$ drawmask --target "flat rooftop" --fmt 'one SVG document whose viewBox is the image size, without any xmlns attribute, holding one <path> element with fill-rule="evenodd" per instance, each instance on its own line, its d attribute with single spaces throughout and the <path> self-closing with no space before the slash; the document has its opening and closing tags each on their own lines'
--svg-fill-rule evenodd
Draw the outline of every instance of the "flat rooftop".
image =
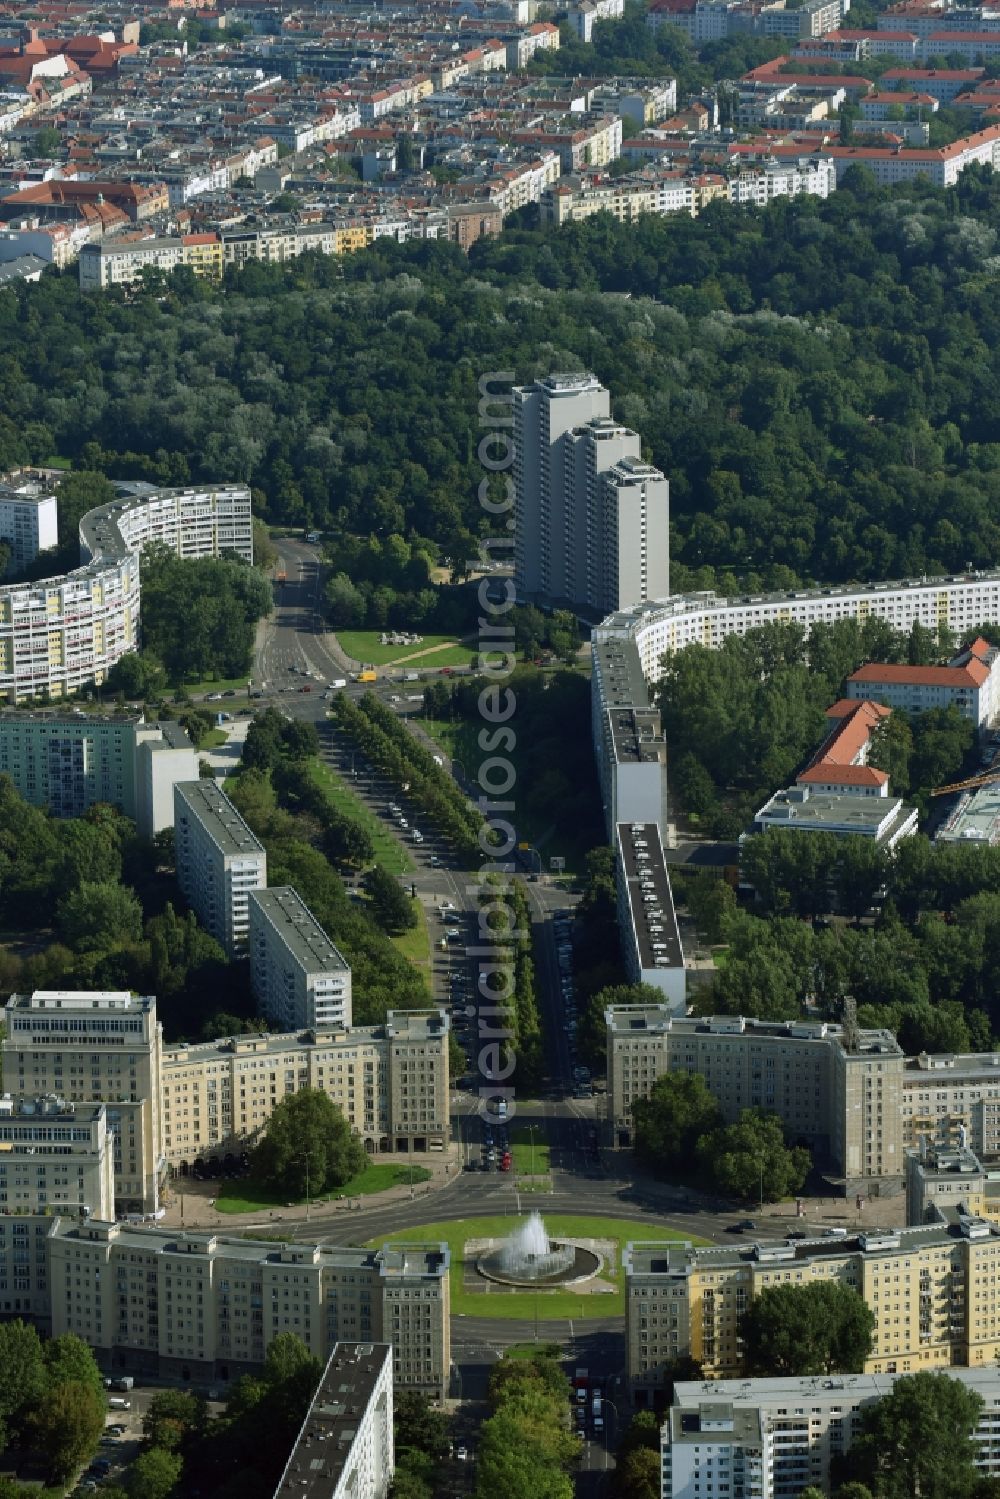
<svg viewBox="0 0 1000 1499">
<path fill-rule="evenodd" d="M 910 815 L 911 809 L 899 798 L 869 797 L 847 794 L 803 792 L 806 788 L 792 787 L 779 790 L 754 814 L 754 822 L 766 822 L 770 825 L 808 831 L 839 830 L 871 836 L 889 837 L 896 826 Z"/>
<path fill-rule="evenodd" d="M 630 609 L 617 611 L 607 616 L 598 627 L 601 631 L 630 631 L 647 616 L 659 615 L 663 619 L 688 613 L 756 606 L 776 606 L 788 601 L 821 600 L 825 598 L 860 598 L 892 593 L 924 590 L 934 591 L 945 585 L 980 583 L 986 585 L 1000 580 L 999 570 L 974 570 L 960 575 L 930 576 L 873 583 L 856 583 L 812 589 L 793 590 L 754 595 L 722 596 L 708 590 L 640 603 Z"/>
<path fill-rule="evenodd" d="M 989 1078 L 993 1082 L 1000 1076 L 1000 1052 L 975 1054 L 923 1053 L 907 1059 L 904 1077 L 904 1083 L 912 1087 L 935 1081 L 946 1084 L 967 1079 Z"/>
<path fill-rule="evenodd" d="M 1000 780 L 992 784 L 981 787 L 974 791 L 963 793 L 934 838 L 934 842 L 969 842 L 994 845 L 1000 842 Z"/>
<path fill-rule="evenodd" d="M 598 676 L 603 695 L 605 710 L 626 709 L 649 710 L 650 702 L 648 687 L 643 673 L 638 649 L 634 640 L 609 639 L 594 642 L 592 649 L 594 672 Z"/>
<path fill-rule="evenodd" d="M 295 1049 L 303 1053 L 336 1045 L 357 1049 L 393 1038 L 419 1042 L 437 1038 L 448 1033 L 449 1019 L 443 1010 L 388 1013 L 385 1025 L 344 1029 L 323 1029 L 228 1037 L 197 1043 L 178 1042 L 162 1047 L 163 1066 L 182 1066 L 214 1056 L 278 1056 Z"/>
<path fill-rule="evenodd" d="M 666 745 L 659 713 L 655 709 L 613 708 L 607 712 L 615 763 L 664 765 L 666 760 Z"/>
<path fill-rule="evenodd" d="M 657 824 L 621 823 L 618 827 L 618 850 L 641 967 L 645 969 L 683 967 L 684 959 L 671 888 Z"/>
<path fill-rule="evenodd" d="M 757 1447 L 763 1443 L 760 1412 L 746 1405 L 734 1408 L 730 1400 L 702 1396 L 702 1403 L 697 1408 L 672 1406 L 667 1414 L 671 1446 L 722 1443 L 726 1445 Z"/>
<path fill-rule="evenodd" d="M 784 1376 L 723 1379 L 711 1381 L 680 1381 L 675 1384 L 672 1410 L 696 1410 L 707 1401 L 727 1401 L 737 1408 L 762 1403 L 794 1406 L 798 1402 L 841 1405 L 846 1393 L 852 1400 L 881 1399 L 891 1392 L 898 1376 L 890 1374 L 838 1374 L 828 1376 Z M 1000 1372 L 995 1368 L 949 1367 L 946 1374 L 983 1394 L 989 1406 L 995 1405 L 1000 1398 Z"/>
<path fill-rule="evenodd" d="M 685 1276 L 691 1269 L 708 1270 L 760 1266 L 764 1268 L 785 1263 L 801 1267 L 813 1262 L 860 1254 L 911 1253 L 953 1245 L 971 1237 L 1000 1239 L 1000 1227 L 985 1220 L 956 1215 L 955 1221 L 890 1230 L 872 1230 L 800 1240 L 776 1239 L 696 1248 L 687 1243 L 671 1244 L 639 1240 L 626 1245 L 622 1256 L 627 1275 L 650 1275 Z"/>
<path fill-rule="evenodd" d="M 251 891 L 249 898 L 252 909 L 255 905 L 263 912 L 302 968 L 311 973 L 350 972 L 349 964 L 334 944 L 293 887 L 283 886 Z"/>
<path fill-rule="evenodd" d="M 337 1342 L 332 1351 L 275 1493 L 275 1499 L 293 1495 L 306 1499 L 328 1499 L 337 1491 L 351 1458 L 362 1422 L 388 1365 L 391 1379 L 392 1349 L 390 1344 Z M 387 1440 L 391 1442 L 391 1432 L 387 1431 Z"/>
<path fill-rule="evenodd" d="M 72 729 L 77 731 L 98 728 L 133 726 L 138 727 L 144 723 L 142 712 L 98 713 L 86 712 L 82 709 L 76 712 L 65 708 L 59 709 L 27 710 L 6 708 L 0 711 L 0 729 L 28 725 L 41 725 Z"/>
<path fill-rule="evenodd" d="M 92 992 L 88 991 L 55 991 L 37 990 L 30 994 L 12 994 L 6 1004 L 6 1010 L 86 1012 L 106 1010 L 147 1012 L 155 1006 L 155 996 L 135 996 L 125 991 Z"/>
<path fill-rule="evenodd" d="M 615 1034 L 661 1034 L 671 1029 L 671 1014 L 667 1005 L 646 1006 L 610 1006 L 605 1012 L 606 1026 Z"/>
<path fill-rule="evenodd" d="M 450 1268 L 450 1250 L 447 1243 L 386 1244 L 380 1249 L 295 1242 L 259 1241 L 205 1231 L 162 1230 L 119 1222 L 54 1218 L 52 1237 L 81 1243 L 116 1244 L 125 1249 L 149 1253 L 218 1256 L 250 1264 L 293 1265 L 317 1265 L 330 1268 L 367 1269 L 384 1276 L 440 1279 Z"/>
<path fill-rule="evenodd" d="M 174 786 L 175 806 L 179 797 L 185 803 L 191 814 L 225 856 L 232 856 L 256 854 L 263 856 L 266 851 L 230 800 L 212 780 L 176 782 Z"/>
<path fill-rule="evenodd" d="M 38 507 L 54 498 L 54 491 L 52 487 L 45 487 L 39 482 L 30 482 L 23 488 L 8 484 L 0 484 L 0 503 L 11 503 L 23 506 L 31 506 Z"/>
</svg>

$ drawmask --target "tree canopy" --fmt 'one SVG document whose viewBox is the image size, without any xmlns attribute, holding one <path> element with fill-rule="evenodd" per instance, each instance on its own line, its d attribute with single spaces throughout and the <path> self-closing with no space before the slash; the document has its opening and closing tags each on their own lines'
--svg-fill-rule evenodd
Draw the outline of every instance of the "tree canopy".
<svg viewBox="0 0 1000 1499">
<path fill-rule="evenodd" d="M 270 1117 L 266 1134 L 254 1150 L 251 1157 L 253 1174 L 260 1182 L 301 1199 L 308 1191 L 313 1197 L 340 1187 L 365 1167 L 365 1148 L 351 1130 L 341 1111 L 324 1092 L 307 1088 L 279 1100 Z"/>
<path fill-rule="evenodd" d="M 756 1199 L 777 1200 L 801 1189 L 812 1161 L 808 1150 L 800 1146 L 789 1146 L 785 1141 L 782 1123 L 777 1115 L 756 1109 L 743 1109 L 737 1122 L 716 1129 L 700 1140 L 697 1149 L 698 1160 L 720 1190 L 748 1201 Z"/>
<path fill-rule="evenodd" d="M 739 1321 L 746 1371 L 755 1375 L 809 1375 L 862 1372 L 870 1350 L 877 1318 L 855 1289 L 830 1279 L 804 1285 L 787 1284 L 765 1287 L 754 1299 Z"/>
<path fill-rule="evenodd" d="M 898 1378 L 889 1394 L 861 1411 L 861 1431 L 848 1453 L 846 1465 L 851 1477 L 868 1485 L 875 1499 L 967 1499 L 975 1492 L 978 1476 L 974 1463 L 977 1448 L 971 1436 L 984 1404 L 980 1395 L 943 1372 L 924 1372 Z"/>
</svg>

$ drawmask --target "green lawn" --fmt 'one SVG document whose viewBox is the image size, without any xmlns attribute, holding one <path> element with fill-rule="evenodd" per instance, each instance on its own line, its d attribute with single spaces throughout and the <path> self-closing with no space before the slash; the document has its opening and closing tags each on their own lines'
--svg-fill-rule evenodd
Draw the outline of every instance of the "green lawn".
<svg viewBox="0 0 1000 1499">
<path fill-rule="evenodd" d="M 530 1133 L 526 1127 L 513 1128 L 511 1135 L 512 1154 L 514 1170 L 519 1175 L 543 1176 L 551 1171 L 550 1147 L 540 1136 L 542 1132 L 536 1129 L 534 1147 L 532 1147 Z"/>
<path fill-rule="evenodd" d="M 310 1202 L 336 1200 L 341 1198 L 369 1195 L 402 1185 L 416 1184 L 431 1179 L 432 1173 L 427 1168 L 396 1163 L 373 1163 L 338 1190 L 313 1197 Z M 257 1213 L 279 1206 L 284 1207 L 290 1205 L 287 1191 L 274 1191 L 250 1179 L 245 1181 L 221 1181 L 215 1207 L 222 1213 L 233 1214 Z M 300 1205 L 306 1203 L 303 1197 L 297 1200 Z"/>
<path fill-rule="evenodd" d="M 621 1266 L 621 1250 L 631 1240 L 681 1241 L 686 1238 L 695 1245 L 703 1240 L 657 1228 L 652 1224 L 619 1219 L 553 1215 L 545 1217 L 546 1226 L 553 1237 L 613 1240 L 618 1244 L 614 1272 L 604 1265 L 600 1278 L 615 1285 L 614 1294 L 582 1294 L 572 1291 L 509 1292 L 497 1287 L 485 1292 L 464 1289 L 464 1245 L 468 1240 L 505 1237 L 517 1221 L 513 1215 L 426 1224 L 388 1236 L 389 1241 L 447 1242 L 451 1251 L 451 1314 L 504 1319 L 533 1317 L 537 1306 L 538 1318 L 581 1319 L 624 1315 L 624 1278 Z M 383 1244 L 386 1238 L 372 1240 L 373 1248 Z"/>
<path fill-rule="evenodd" d="M 468 665 L 476 653 L 476 647 L 460 645 L 452 635 L 425 635 L 419 645 L 381 645 L 379 631 L 336 631 L 338 641 L 345 653 L 360 663 L 370 663 L 376 666 L 395 664 L 411 667 L 416 670 L 434 667 Z"/>
<path fill-rule="evenodd" d="M 214 728 L 207 731 L 196 748 L 202 751 L 212 749 L 228 743 L 228 734 L 221 728 Z"/>
<path fill-rule="evenodd" d="M 509 1360 L 520 1361 L 533 1361 L 541 1358 L 562 1360 L 563 1350 L 561 1345 L 556 1343 L 531 1342 L 511 1345 L 504 1350 L 503 1357 Z"/>
<path fill-rule="evenodd" d="M 431 957 L 430 938 L 425 912 L 421 902 L 417 900 L 410 903 L 417 909 L 418 923 L 416 927 L 400 935 L 390 938 L 394 946 L 416 966 L 430 970 Z"/>
<path fill-rule="evenodd" d="M 376 862 L 394 874 L 404 874 L 413 870 L 414 864 L 407 850 L 387 829 L 381 820 L 351 788 L 347 781 L 323 761 L 315 758 L 307 763 L 307 774 L 325 793 L 335 809 L 363 826 L 371 838 Z"/>
</svg>

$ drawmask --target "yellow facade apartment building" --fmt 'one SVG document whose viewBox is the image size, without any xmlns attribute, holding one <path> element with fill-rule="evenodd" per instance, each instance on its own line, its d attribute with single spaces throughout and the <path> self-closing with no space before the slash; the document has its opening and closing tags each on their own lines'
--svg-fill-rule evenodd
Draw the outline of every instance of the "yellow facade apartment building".
<svg viewBox="0 0 1000 1499">
<path fill-rule="evenodd" d="M 962 1212 L 944 1221 L 905 1230 L 716 1248 L 646 1242 L 629 1244 L 625 1252 L 627 1373 L 632 1397 L 643 1406 L 662 1385 L 668 1361 L 686 1353 L 701 1362 L 708 1377 L 730 1377 L 743 1373 L 739 1326 L 740 1317 L 760 1291 L 778 1285 L 804 1286 L 820 1280 L 836 1280 L 856 1290 L 876 1315 L 872 1352 L 863 1372 L 874 1374 L 910 1373 L 955 1365 L 975 1367 L 996 1361 L 1000 1353 L 1000 1227 Z"/>
</svg>

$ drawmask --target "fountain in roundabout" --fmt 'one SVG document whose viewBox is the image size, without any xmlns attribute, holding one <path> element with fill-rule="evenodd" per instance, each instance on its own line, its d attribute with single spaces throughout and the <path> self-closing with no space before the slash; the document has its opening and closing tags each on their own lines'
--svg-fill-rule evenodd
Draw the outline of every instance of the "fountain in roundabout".
<svg viewBox="0 0 1000 1499">
<path fill-rule="evenodd" d="M 576 1244 L 551 1240 L 540 1214 L 536 1211 L 519 1222 L 508 1237 L 477 1260 L 477 1271 L 487 1279 L 514 1286 L 541 1287 L 564 1286 L 592 1277 L 601 1266 L 601 1258 L 597 1254 Z"/>
</svg>

